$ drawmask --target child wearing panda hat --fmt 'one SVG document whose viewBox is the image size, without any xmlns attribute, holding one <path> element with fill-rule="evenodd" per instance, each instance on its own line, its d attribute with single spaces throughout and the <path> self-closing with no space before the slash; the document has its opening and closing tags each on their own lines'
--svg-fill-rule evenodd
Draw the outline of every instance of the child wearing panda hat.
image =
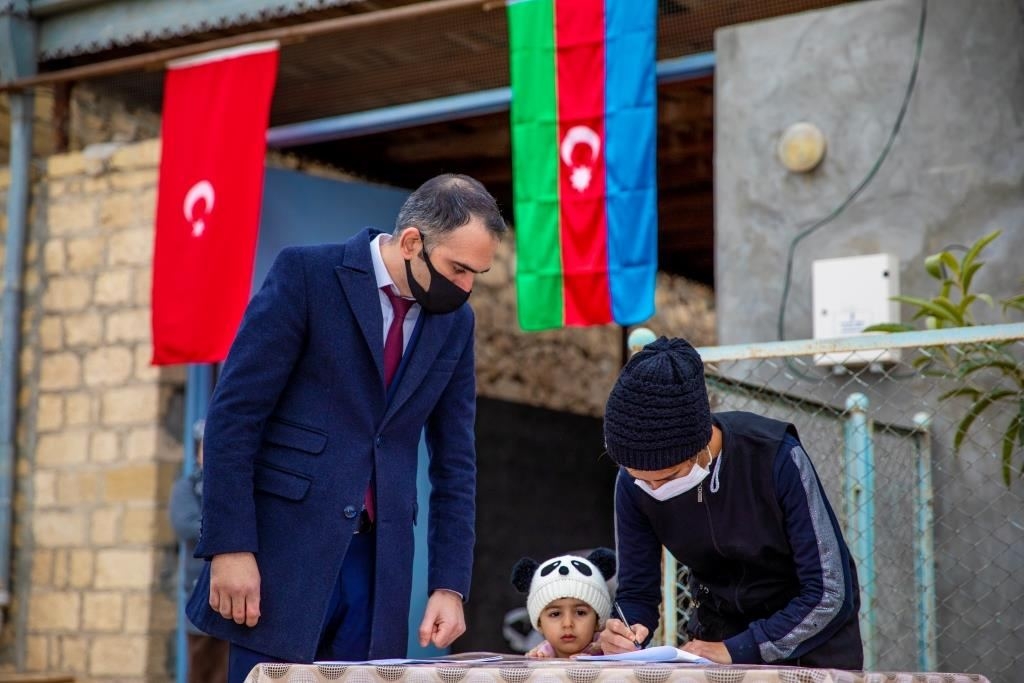
<svg viewBox="0 0 1024 683">
<path fill-rule="evenodd" d="M 527 657 L 546 658 L 555 657 L 566 658 L 579 654 L 602 654 L 596 639 L 613 606 L 607 582 L 615 574 L 616 562 L 614 553 L 606 548 L 598 548 L 587 556 L 563 555 L 540 563 L 530 558 L 522 558 L 513 566 L 512 583 L 519 592 L 528 594 L 527 609 L 532 625 L 544 636 L 545 641 L 527 653 Z"/>
</svg>

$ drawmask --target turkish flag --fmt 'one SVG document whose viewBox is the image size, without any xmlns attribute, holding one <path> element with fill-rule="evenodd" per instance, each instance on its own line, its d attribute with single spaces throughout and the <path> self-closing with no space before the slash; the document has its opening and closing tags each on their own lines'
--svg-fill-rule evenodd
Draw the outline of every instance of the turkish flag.
<svg viewBox="0 0 1024 683">
<path fill-rule="evenodd" d="M 278 44 L 262 43 L 202 55 L 170 64 L 165 81 L 152 286 L 153 365 L 217 362 L 225 358 L 249 299 L 261 201 L 269 108 L 277 72 Z"/>
</svg>

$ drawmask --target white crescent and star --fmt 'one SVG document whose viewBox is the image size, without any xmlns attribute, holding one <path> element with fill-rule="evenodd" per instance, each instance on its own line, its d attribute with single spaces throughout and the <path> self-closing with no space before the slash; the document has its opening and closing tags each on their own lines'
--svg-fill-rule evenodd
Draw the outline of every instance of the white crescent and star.
<svg viewBox="0 0 1024 683">
<path fill-rule="evenodd" d="M 192 225 L 192 236 L 197 237 L 202 235 L 205 229 L 205 218 L 212 213 L 215 203 L 215 192 L 211 183 L 206 179 L 196 182 L 186 193 L 183 204 L 184 218 Z M 204 205 L 202 212 L 197 215 L 196 208 L 201 201 Z"/>
<path fill-rule="evenodd" d="M 601 137 L 594 129 L 584 125 L 576 125 L 567 130 L 560 144 L 560 155 L 564 164 L 572 169 L 570 180 L 573 187 L 579 192 L 585 191 L 589 186 L 592 179 L 593 167 L 601 151 Z M 589 148 L 591 153 L 589 163 L 579 164 L 573 164 L 573 153 L 580 144 Z"/>
</svg>

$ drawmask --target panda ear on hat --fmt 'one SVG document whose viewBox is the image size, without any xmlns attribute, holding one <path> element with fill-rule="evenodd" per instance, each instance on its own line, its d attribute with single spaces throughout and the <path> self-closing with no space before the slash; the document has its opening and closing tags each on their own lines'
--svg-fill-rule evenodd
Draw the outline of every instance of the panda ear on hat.
<svg viewBox="0 0 1024 683">
<path fill-rule="evenodd" d="M 617 565 L 615 553 L 607 548 L 601 547 L 595 549 L 588 555 L 586 559 L 596 566 L 606 581 L 610 580 L 614 576 L 616 572 Z"/>
<path fill-rule="evenodd" d="M 537 561 L 531 558 L 525 557 L 517 561 L 514 565 L 512 571 L 511 582 L 518 591 L 523 594 L 528 594 L 530 590 L 532 579 L 539 565 Z"/>
</svg>

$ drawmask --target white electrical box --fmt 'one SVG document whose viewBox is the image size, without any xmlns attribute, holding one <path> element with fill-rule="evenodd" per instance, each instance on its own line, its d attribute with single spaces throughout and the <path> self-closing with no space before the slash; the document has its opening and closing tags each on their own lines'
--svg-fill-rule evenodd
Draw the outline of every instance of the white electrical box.
<svg viewBox="0 0 1024 683">
<path fill-rule="evenodd" d="M 877 324 L 899 322 L 899 303 L 890 299 L 899 294 L 899 261 L 893 254 L 874 254 L 860 256 L 814 260 L 812 269 L 813 323 L 813 338 L 820 339 L 847 337 L 861 333 L 865 327 Z M 826 366 L 860 366 L 881 363 L 899 362 L 900 352 L 894 348 L 863 351 L 819 354 L 815 356 L 815 364 Z"/>
</svg>

